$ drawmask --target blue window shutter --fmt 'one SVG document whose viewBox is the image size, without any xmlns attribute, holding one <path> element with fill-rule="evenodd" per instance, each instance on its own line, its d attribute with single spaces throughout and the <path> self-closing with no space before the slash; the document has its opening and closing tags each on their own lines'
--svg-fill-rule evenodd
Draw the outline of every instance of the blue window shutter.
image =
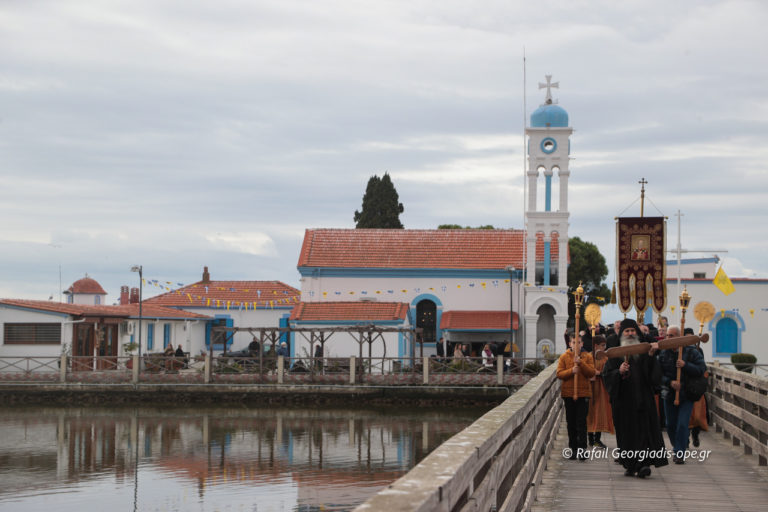
<svg viewBox="0 0 768 512">
<path fill-rule="evenodd" d="M 163 332 L 164 340 L 164 348 L 168 347 L 170 342 L 171 328 L 171 324 L 167 323 L 165 324 L 164 325 L 164 334 Z"/>
<path fill-rule="evenodd" d="M 279 319 L 279 328 L 287 328 L 289 324 L 289 315 L 286 315 Z M 288 333 L 281 333 L 280 338 L 280 342 L 286 342 L 292 348 L 291 340 L 288 339 Z"/>
<path fill-rule="evenodd" d="M 227 332 L 229 333 L 226 334 L 227 344 L 228 347 L 232 345 L 234 337 L 234 333 Z M 233 327 L 233 319 L 231 318 L 227 318 L 226 321 L 226 327 Z"/>
<path fill-rule="evenodd" d="M 735 321 L 730 318 L 724 318 L 717 322 L 716 331 L 716 341 L 717 345 L 716 352 L 721 354 L 734 353 L 738 352 L 738 327 Z"/>
<path fill-rule="evenodd" d="M 213 337 L 212 327 L 216 326 L 223 327 L 233 327 L 233 320 L 227 315 L 215 315 L 214 320 L 206 322 L 206 345 L 208 345 L 210 350 L 224 350 L 224 345 L 220 342 L 224 339 L 227 339 L 227 346 L 231 346 L 233 337 L 233 333 L 219 333 L 214 340 Z"/>
<path fill-rule="evenodd" d="M 148 324 L 147 327 L 147 350 L 151 350 L 153 349 L 154 339 L 154 324 Z"/>
</svg>

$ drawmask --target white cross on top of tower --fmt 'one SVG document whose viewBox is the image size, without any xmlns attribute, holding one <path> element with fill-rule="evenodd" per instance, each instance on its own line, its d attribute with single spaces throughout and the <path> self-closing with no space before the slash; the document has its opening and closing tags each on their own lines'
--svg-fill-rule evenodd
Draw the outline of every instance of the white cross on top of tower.
<svg viewBox="0 0 768 512">
<path fill-rule="evenodd" d="M 538 86 L 540 90 L 541 89 L 546 88 L 547 90 L 545 101 L 546 104 L 552 104 L 553 102 L 551 92 L 551 88 L 559 88 L 559 82 L 551 82 L 552 75 L 545 75 L 546 83 L 539 82 Z"/>
</svg>

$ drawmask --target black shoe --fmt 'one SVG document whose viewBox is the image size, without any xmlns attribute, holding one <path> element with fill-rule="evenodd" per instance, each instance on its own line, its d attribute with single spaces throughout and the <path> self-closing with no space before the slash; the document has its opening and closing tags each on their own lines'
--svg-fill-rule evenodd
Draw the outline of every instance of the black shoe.
<svg viewBox="0 0 768 512">
<path fill-rule="evenodd" d="M 644 478 L 651 475 L 651 470 L 649 466 L 641 466 L 637 472 L 637 476 L 640 478 Z"/>
<path fill-rule="evenodd" d="M 598 448 L 607 448 L 607 446 L 599 440 L 596 440 L 593 446 L 597 447 Z"/>
<path fill-rule="evenodd" d="M 569 460 L 576 460 L 577 458 L 576 453 L 575 455 L 575 451 L 569 458 Z"/>
<path fill-rule="evenodd" d="M 627 469 L 624 474 L 626 476 L 630 477 L 635 476 L 636 472 L 634 469 Z"/>
<path fill-rule="evenodd" d="M 674 456 L 673 459 L 673 463 L 678 465 L 685 464 L 685 463 L 684 459 L 680 457 Z"/>
<path fill-rule="evenodd" d="M 694 431 L 693 433 L 692 431 L 692 438 L 693 446 L 695 447 L 699 447 L 700 445 L 699 435 L 698 432 Z"/>
</svg>

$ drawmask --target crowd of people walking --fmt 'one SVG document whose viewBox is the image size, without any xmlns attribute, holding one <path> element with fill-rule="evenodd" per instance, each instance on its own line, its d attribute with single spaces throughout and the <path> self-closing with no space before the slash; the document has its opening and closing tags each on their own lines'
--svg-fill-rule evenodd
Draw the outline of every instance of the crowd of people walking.
<svg viewBox="0 0 768 512">
<path fill-rule="evenodd" d="M 681 337 L 680 327 L 667 325 L 666 318 L 660 316 L 658 325 L 639 325 L 632 318 L 615 322 L 608 330 L 598 325 L 594 332 L 567 333 L 568 348 L 558 360 L 557 376 L 561 381 L 561 395 L 565 408 L 570 459 L 585 461 L 589 459 L 589 449 L 606 449 L 601 433 L 615 434 L 617 447 L 615 462 L 622 465 L 626 476 L 645 478 L 651 475 L 652 469 L 668 465 L 670 456 L 674 464 L 685 464 L 690 442 L 696 448 L 700 447 L 699 431 L 708 429 L 706 397 L 694 392 L 694 381 L 706 373 L 703 352 L 696 344 L 683 347 L 680 358 L 677 349 L 659 350 L 659 340 Z M 621 357 L 602 357 L 610 347 L 626 347 L 647 343 L 647 350 L 639 350 L 637 354 Z M 670 449 L 666 445 L 662 430 L 666 430 Z M 694 334 L 686 328 L 684 335 Z"/>
</svg>

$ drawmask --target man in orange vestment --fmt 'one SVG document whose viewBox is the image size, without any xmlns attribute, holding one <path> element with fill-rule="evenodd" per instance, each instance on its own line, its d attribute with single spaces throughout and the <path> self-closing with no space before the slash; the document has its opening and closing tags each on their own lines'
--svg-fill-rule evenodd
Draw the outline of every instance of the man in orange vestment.
<svg viewBox="0 0 768 512">
<path fill-rule="evenodd" d="M 600 360 L 595 360 L 596 375 L 591 379 L 592 391 L 592 397 L 589 404 L 589 410 L 587 420 L 587 425 L 589 445 L 601 448 L 607 447 L 601 442 L 601 432 L 607 432 L 614 435 L 614 428 L 610 403 L 610 398 L 606 390 L 602 379 L 601 372 L 608 358 Z M 596 354 L 597 350 L 606 351 L 606 339 L 603 335 L 598 335 L 593 338 L 593 346 Z"/>
</svg>

